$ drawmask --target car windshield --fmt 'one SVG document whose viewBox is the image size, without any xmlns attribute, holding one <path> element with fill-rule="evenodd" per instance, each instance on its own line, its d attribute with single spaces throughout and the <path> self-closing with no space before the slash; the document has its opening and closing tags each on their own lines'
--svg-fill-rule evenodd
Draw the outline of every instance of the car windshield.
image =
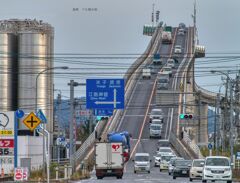
<svg viewBox="0 0 240 183">
<path fill-rule="evenodd" d="M 166 68 L 168 67 L 164 68 L 164 71 L 171 71 L 171 68 Z"/>
<path fill-rule="evenodd" d="M 175 163 L 176 166 L 187 166 L 191 165 L 191 161 L 186 160 L 188 161 L 184 160 L 177 160 Z"/>
<path fill-rule="evenodd" d="M 161 110 L 152 110 L 151 113 L 151 115 L 158 115 L 162 114 Z"/>
<path fill-rule="evenodd" d="M 168 83 L 168 80 L 166 79 L 159 79 L 159 82 L 162 83 Z"/>
<path fill-rule="evenodd" d="M 175 62 L 172 60 L 168 60 L 169 65 L 170 64 L 173 64 Z"/>
<path fill-rule="evenodd" d="M 175 46 L 176 49 L 181 49 L 181 46 Z"/>
<path fill-rule="evenodd" d="M 153 130 L 160 130 L 160 125 L 152 125 L 149 127 Z"/>
<path fill-rule="evenodd" d="M 161 157 L 161 154 L 157 154 L 156 157 Z"/>
<path fill-rule="evenodd" d="M 169 147 L 170 146 L 169 141 L 165 140 L 159 140 L 158 142 L 158 146 L 163 147 Z"/>
<path fill-rule="evenodd" d="M 229 166 L 229 160 L 225 158 L 208 158 L 206 161 L 206 166 Z"/>
<path fill-rule="evenodd" d="M 149 156 L 135 156 L 135 161 L 149 161 Z"/>
<path fill-rule="evenodd" d="M 204 161 L 194 161 L 193 163 L 193 167 L 203 167 L 204 165 Z"/>
<path fill-rule="evenodd" d="M 169 162 L 172 157 L 175 157 L 173 156 L 162 156 L 161 160 Z"/>
<path fill-rule="evenodd" d="M 173 151 L 170 149 L 159 149 L 159 152 L 167 152 L 171 153 Z"/>
</svg>

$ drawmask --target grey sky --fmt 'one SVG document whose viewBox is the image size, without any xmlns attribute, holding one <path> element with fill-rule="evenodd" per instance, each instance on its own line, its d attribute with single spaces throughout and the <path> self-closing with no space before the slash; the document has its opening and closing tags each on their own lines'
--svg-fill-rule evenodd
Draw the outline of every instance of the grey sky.
<svg viewBox="0 0 240 183">
<path fill-rule="evenodd" d="M 53 25 L 55 29 L 55 53 L 141 53 L 145 50 L 150 38 L 142 35 L 142 28 L 144 24 L 150 24 L 152 7 L 152 3 L 156 4 L 155 8 L 160 10 L 160 19 L 172 26 L 177 26 L 181 21 L 188 25 L 192 25 L 193 0 L 112 0 L 33 0 L 9 0 L 1 2 L 0 11 L 0 19 L 21 18 L 40 19 Z M 240 13 L 239 9 L 240 5 L 240 0 L 200 0 L 196 2 L 198 7 L 197 16 L 197 24 L 200 43 L 206 46 L 207 53 L 226 52 L 240 52 L 239 44 L 240 38 L 238 35 L 240 31 Z M 72 79 L 69 75 L 62 78 L 55 78 L 55 87 L 63 90 L 64 95 L 69 96 L 67 82 Z M 201 77 L 196 79 L 199 84 L 204 86 L 209 85 L 215 85 L 221 82 L 220 77 Z M 97 11 L 84 11 L 83 8 L 97 8 Z M 198 66 L 208 66 L 207 60 L 204 65 L 202 61 Z M 217 86 L 211 86 L 207 89 L 216 90 Z M 238 63 L 237 62 L 238 61 L 229 63 L 234 66 Z M 78 8 L 80 11 L 73 11 L 73 8 Z M 112 60 L 112 62 L 119 62 L 119 60 Z M 56 61 L 55 65 L 61 64 Z M 80 91 L 75 95 L 80 95 Z M 68 65 L 72 67 L 76 65 Z"/>
</svg>

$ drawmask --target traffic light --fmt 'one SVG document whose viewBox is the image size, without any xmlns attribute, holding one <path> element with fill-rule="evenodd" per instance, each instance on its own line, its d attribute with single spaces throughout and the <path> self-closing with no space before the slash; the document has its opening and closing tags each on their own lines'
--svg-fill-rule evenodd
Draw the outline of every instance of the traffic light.
<svg viewBox="0 0 240 183">
<path fill-rule="evenodd" d="M 193 117 L 193 115 L 191 114 L 181 114 L 179 115 L 180 119 L 192 119 Z"/>
</svg>

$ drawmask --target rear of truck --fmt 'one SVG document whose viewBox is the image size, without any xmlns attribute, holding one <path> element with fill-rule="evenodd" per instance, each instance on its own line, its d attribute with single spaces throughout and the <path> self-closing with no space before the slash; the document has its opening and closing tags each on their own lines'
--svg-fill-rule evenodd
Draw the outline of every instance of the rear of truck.
<svg viewBox="0 0 240 183">
<path fill-rule="evenodd" d="M 116 179 L 121 179 L 123 175 L 124 164 L 123 151 L 123 147 L 122 143 L 101 143 L 101 142 L 95 144 L 95 160 L 96 158 L 95 166 L 97 179 L 101 179 L 106 176 L 115 176 L 118 178 Z"/>
</svg>

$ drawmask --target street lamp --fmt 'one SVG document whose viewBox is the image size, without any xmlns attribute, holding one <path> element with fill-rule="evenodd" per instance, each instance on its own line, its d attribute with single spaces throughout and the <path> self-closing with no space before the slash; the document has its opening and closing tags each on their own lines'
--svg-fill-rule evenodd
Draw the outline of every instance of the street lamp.
<svg viewBox="0 0 240 183">
<path fill-rule="evenodd" d="M 228 84 L 228 86 L 230 90 L 230 134 L 229 141 L 230 147 L 231 161 L 233 164 L 233 131 L 232 133 L 233 127 L 232 129 L 233 123 L 233 93 L 234 81 L 229 75 L 229 74 L 224 72 L 215 70 L 211 70 L 211 73 L 217 73 L 215 72 L 222 74 L 226 76 L 229 81 Z"/>
<path fill-rule="evenodd" d="M 38 105 L 38 101 L 37 103 L 38 97 L 38 79 L 40 75 L 50 70 L 58 69 L 62 69 L 65 70 L 69 68 L 67 66 L 63 66 L 61 67 L 53 67 L 47 68 L 38 73 L 36 77 L 35 84 L 36 88 L 35 95 L 35 112 L 37 115 Z M 45 155 L 44 157 L 45 149 L 45 137 L 43 134 L 43 174 L 45 174 Z M 43 132 L 45 128 L 45 125 L 43 125 Z M 35 136 L 35 132 L 34 130 L 34 134 Z"/>
<path fill-rule="evenodd" d="M 63 66 L 61 67 L 53 67 L 45 69 L 38 73 L 36 77 L 35 84 L 36 88 L 35 97 L 35 111 L 37 114 L 38 102 L 37 104 L 38 94 L 38 80 L 39 76 L 47 71 L 57 69 L 61 69 L 65 70 L 69 68 L 67 66 Z"/>
</svg>

